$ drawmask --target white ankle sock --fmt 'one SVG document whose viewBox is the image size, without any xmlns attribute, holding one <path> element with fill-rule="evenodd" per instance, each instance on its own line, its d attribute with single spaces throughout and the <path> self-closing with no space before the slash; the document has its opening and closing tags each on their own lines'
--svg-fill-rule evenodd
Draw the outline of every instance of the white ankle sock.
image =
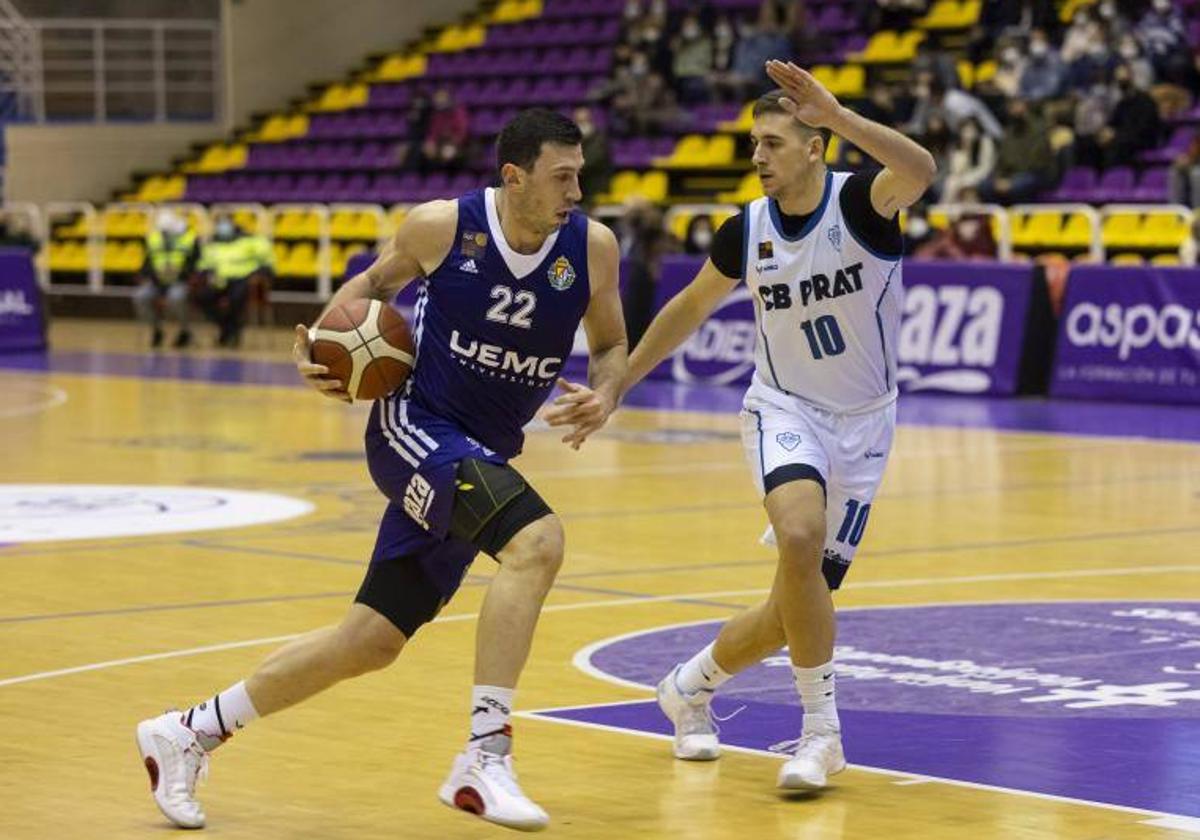
<svg viewBox="0 0 1200 840">
<path fill-rule="evenodd" d="M 469 744 L 474 745 L 486 738 L 497 733 L 507 734 L 515 689 L 484 685 L 475 685 L 472 692 L 471 722 Z"/>
<path fill-rule="evenodd" d="M 213 750 L 245 725 L 259 717 L 245 688 L 245 682 L 241 681 L 206 701 L 202 702 L 183 713 L 183 723 L 195 732 L 202 747 L 207 751 Z"/>
<path fill-rule="evenodd" d="M 840 732 L 840 722 L 836 706 L 834 665 L 831 661 L 823 665 L 811 668 L 792 666 L 796 686 L 799 692 L 804 712 L 802 734 Z"/>
<path fill-rule="evenodd" d="M 694 694 L 700 691 L 711 693 L 732 677 L 718 665 L 713 657 L 714 643 L 710 643 L 680 667 L 676 677 L 676 684 L 679 690 L 686 695 Z"/>
</svg>

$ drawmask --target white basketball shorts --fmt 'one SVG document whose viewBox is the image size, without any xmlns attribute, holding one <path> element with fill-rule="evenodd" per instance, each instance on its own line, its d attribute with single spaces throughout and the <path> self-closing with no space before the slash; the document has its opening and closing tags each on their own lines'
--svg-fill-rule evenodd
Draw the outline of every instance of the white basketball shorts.
<svg viewBox="0 0 1200 840">
<path fill-rule="evenodd" d="M 756 486 L 763 496 L 780 483 L 804 477 L 823 482 L 826 499 L 826 537 L 823 569 L 832 589 L 836 589 L 845 575 L 865 532 L 873 500 L 882 480 L 894 437 L 896 401 L 864 414 L 844 414 L 827 411 L 768 386 L 756 379 L 747 391 L 741 412 L 743 445 Z M 774 533 L 769 527 L 762 541 L 774 545 Z"/>
</svg>

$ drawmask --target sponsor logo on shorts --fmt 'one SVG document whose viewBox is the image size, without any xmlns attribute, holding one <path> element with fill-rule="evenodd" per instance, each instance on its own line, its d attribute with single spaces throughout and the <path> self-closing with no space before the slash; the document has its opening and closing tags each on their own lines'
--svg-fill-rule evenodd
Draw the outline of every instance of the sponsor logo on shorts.
<svg viewBox="0 0 1200 840">
<path fill-rule="evenodd" d="M 801 442 L 801 436 L 790 431 L 777 434 L 776 439 L 780 446 L 789 451 L 793 451 Z"/>
<path fill-rule="evenodd" d="M 434 498 L 435 492 L 429 482 L 416 472 L 412 477 L 406 488 L 403 503 L 404 511 L 425 530 L 431 530 L 427 520 L 428 513 Z"/>
</svg>

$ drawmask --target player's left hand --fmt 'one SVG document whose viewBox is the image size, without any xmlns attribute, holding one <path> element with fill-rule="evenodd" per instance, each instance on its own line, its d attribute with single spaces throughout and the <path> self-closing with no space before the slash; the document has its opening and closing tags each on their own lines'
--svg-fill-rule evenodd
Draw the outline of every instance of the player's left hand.
<svg viewBox="0 0 1200 840">
<path fill-rule="evenodd" d="M 573 426 L 572 430 L 562 438 L 562 442 L 569 444 L 573 449 L 578 450 L 588 436 L 603 426 L 614 407 L 606 398 L 584 385 L 570 382 L 560 377 L 557 384 L 565 391 L 553 401 L 553 406 L 544 415 L 545 421 L 551 426 Z"/>
<path fill-rule="evenodd" d="M 771 60 L 766 63 L 766 72 L 788 95 L 779 102 L 793 117 L 810 126 L 820 128 L 830 126 L 839 113 L 841 106 L 836 97 L 809 73 L 791 62 Z"/>
</svg>

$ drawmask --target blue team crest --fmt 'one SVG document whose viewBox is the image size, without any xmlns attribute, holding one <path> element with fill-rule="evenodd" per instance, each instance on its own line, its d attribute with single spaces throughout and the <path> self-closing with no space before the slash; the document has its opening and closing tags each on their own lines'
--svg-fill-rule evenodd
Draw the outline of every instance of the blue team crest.
<svg viewBox="0 0 1200 840">
<path fill-rule="evenodd" d="M 777 442 L 784 448 L 789 451 L 793 451 L 801 442 L 801 437 L 791 431 L 779 433 L 776 437 Z"/>
<path fill-rule="evenodd" d="M 836 225 L 828 230 L 828 238 L 835 250 L 840 252 L 842 240 L 840 226 Z"/>
<path fill-rule="evenodd" d="M 576 278 L 576 273 L 569 261 L 565 256 L 560 256 L 554 262 L 548 272 L 548 276 L 550 284 L 555 290 L 562 291 L 568 289 L 574 282 Z"/>
</svg>

